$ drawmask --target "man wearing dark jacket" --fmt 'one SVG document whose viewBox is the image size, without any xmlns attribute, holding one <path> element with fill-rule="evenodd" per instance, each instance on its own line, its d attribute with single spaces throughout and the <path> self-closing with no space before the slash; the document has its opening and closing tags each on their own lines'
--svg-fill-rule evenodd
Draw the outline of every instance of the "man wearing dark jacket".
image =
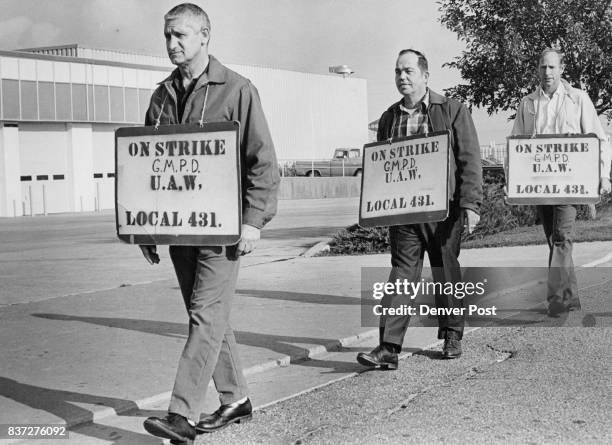
<svg viewBox="0 0 612 445">
<path fill-rule="evenodd" d="M 144 422 L 145 429 L 152 434 L 178 442 L 188 443 L 194 439 L 197 431 L 203 433 L 215 431 L 232 423 L 250 419 L 252 410 L 233 332 L 229 324 L 230 309 L 238 274 L 239 255 L 249 253 L 259 240 L 260 230 L 276 213 L 279 179 L 275 151 L 257 91 L 250 81 L 225 67 L 207 52 L 211 26 L 207 14 L 197 6 L 189 3 L 176 6 L 166 14 L 164 32 L 169 58 L 177 67 L 167 79 L 163 80 L 153 94 L 146 116 L 146 125 L 190 124 L 235 120 L 240 122 L 240 152 L 242 195 L 242 237 L 236 246 L 170 246 L 170 253 L 189 318 L 189 335 L 181 357 L 167 415 L 163 418 L 151 417 Z M 213 414 L 200 418 L 206 390 L 212 377 L 219 395 L 221 407 Z M 159 261 L 155 246 L 141 246 L 145 258 L 152 264 Z"/>
<path fill-rule="evenodd" d="M 463 104 L 435 93 L 427 87 L 429 74 L 427 60 L 421 52 L 411 49 L 400 51 L 396 64 L 395 73 L 396 86 L 403 98 L 384 112 L 379 121 L 377 140 L 381 141 L 438 131 L 450 130 L 450 157 L 448 190 L 450 199 L 448 218 L 441 222 L 395 226 L 389 228 L 392 270 L 388 281 L 405 280 L 416 282 L 420 281 L 424 256 L 427 251 L 435 282 L 458 283 L 461 279 L 461 272 L 458 260 L 461 235 L 465 228 L 470 234 L 479 221 L 479 211 L 482 200 L 482 171 L 478 139 L 470 113 Z M 356 360 L 363 365 L 394 369 L 398 367 L 398 357 L 410 317 L 382 315 L 380 319 L 380 335 L 379 346 L 369 353 L 359 353 Z M 443 358 L 456 358 L 460 356 L 464 319 L 462 315 L 438 316 L 438 339 L 444 339 Z M 463 308 L 463 300 L 450 295 L 436 295 L 436 306 L 446 308 Z M 397 302 L 401 295 L 388 295 L 382 305 L 398 307 Z"/>
</svg>

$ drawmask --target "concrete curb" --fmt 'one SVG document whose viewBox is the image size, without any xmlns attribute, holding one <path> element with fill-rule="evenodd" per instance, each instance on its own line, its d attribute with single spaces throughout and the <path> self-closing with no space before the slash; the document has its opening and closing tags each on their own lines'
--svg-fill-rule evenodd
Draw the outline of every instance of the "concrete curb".
<svg viewBox="0 0 612 445">
<path fill-rule="evenodd" d="M 357 334 L 331 341 L 323 345 L 319 345 L 307 348 L 300 352 L 292 355 L 288 355 L 256 365 L 249 367 L 244 370 L 245 375 L 250 375 L 255 374 L 279 367 L 284 367 L 288 366 L 293 362 L 298 362 L 304 360 L 321 356 L 328 353 L 341 350 L 342 348 L 379 335 L 378 329 L 374 329 Z M 169 399 L 171 395 L 170 390 L 162 393 L 134 401 L 128 401 L 115 408 L 103 408 L 86 415 L 69 420 L 65 425 L 69 429 L 90 423 L 94 423 L 109 417 L 124 414 L 135 409 L 143 409 L 148 405 L 158 403 Z M 12 444 L 25 443 L 26 440 L 12 440 L 5 441 L 3 438 L 0 443 L 7 444 Z"/>
<path fill-rule="evenodd" d="M 310 348 L 306 348 L 300 353 L 290 356 L 289 355 L 244 369 L 244 374 L 248 376 L 279 367 L 286 367 L 292 363 L 322 356 L 367 339 L 378 337 L 380 329 L 376 328 L 354 335 L 335 340 L 323 345 L 318 345 Z M 168 400 L 172 393 L 168 391 L 132 402 L 127 400 L 124 405 L 117 408 L 103 408 L 88 415 L 65 423 L 67 430 L 90 423 L 94 423 L 110 417 L 125 414 L 135 409 L 145 409 L 146 406 Z M 265 409 L 274 405 L 311 392 L 371 370 L 366 368 L 361 371 L 353 372 L 333 380 L 265 404 L 260 406 L 254 407 L 254 411 Z M 434 348 L 444 342 L 439 339 L 419 349 L 419 351 Z M 0 441 L 4 444 L 24 444 L 27 440 L 7 440 Z M 403 360 L 414 355 L 416 352 L 404 352 L 399 355 L 399 360 Z M 465 329 L 464 336 L 480 329 L 479 326 Z"/>
<path fill-rule="evenodd" d="M 353 372 L 322 384 L 315 386 L 299 392 L 273 401 L 260 406 L 254 407 L 254 411 L 256 411 L 268 408 L 277 404 L 294 398 L 326 387 L 333 384 L 359 375 L 365 372 L 369 372 L 373 368 L 365 368 L 362 370 Z M 445 341 L 439 339 L 417 350 L 420 351 L 427 350 L 439 346 Z M 399 354 L 398 359 L 403 360 L 415 355 L 416 351 L 414 352 L 403 352 Z M 363 339 L 378 336 L 378 329 L 372 331 L 368 331 L 366 336 L 362 335 L 361 339 Z M 469 334 L 481 328 L 475 327 L 473 328 L 468 328 L 464 331 L 464 335 Z"/>
<path fill-rule="evenodd" d="M 324 251 L 328 251 L 329 249 L 329 243 L 334 239 L 330 237 L 322 240 L 313 246 L 311 247 L 303 253 L 300 255 L 307 258 L 315 256 L 320 253 Z"/>
</svg>

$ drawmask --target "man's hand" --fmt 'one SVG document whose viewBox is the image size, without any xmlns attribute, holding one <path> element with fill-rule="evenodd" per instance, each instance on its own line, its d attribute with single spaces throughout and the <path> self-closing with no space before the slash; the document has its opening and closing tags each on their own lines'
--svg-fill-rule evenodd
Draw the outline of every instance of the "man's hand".
<svg viewBox="0 0 612 445">
<path fill-rule="evenodd" d="M 159 263 L 160 261 L 159 255 L 157 254 L 155 245 L 139 245 L 140 248 L 145 258 L 151 265 Z"/>
<path fill-rule="evenodd" d="M 254 250 L 260 237 L 260 229 L 253 226 L 247 224 L 243 224 L 241 228 L 242 230 L 242 235 L 238 245 L 237 252 L 240 255 L 244 255 L 249 253 Z"/>
<path fill-rule="evenodd" d="M 464 224 L 464 228 L 467 230 L 468 234 L 471 234 L 480 220 L 480 216 L 475 212 L 473 210 L 464 208 L 462 213 L 462 217 Z"/>
<path fill-rule="evenodd" d="M 612 191 L 612 185 L 610 179 L 605 177 L 602 177 L 600 181 L 600 194 L 609 193 Z"/>
</svg>

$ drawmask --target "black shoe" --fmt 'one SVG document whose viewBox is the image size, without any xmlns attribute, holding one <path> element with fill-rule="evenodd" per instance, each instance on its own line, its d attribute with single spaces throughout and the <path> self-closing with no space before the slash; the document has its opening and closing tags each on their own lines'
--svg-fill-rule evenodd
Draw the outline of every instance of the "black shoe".
<svg viewBox="0 0 612 445">
<path fill-rule="evenodd" d="M 554 300 L 549 303 L 548 310 L 548 316 L 556 318 L 560 315 L 566 312 L 568 312 L 569 308 L 569 307 L 559 301 Z"/>
<path fill-rule="evenodd" d="M 364 366 L 379 366 L 386 369 L 394 370 L 398 368 L 398 354 L 389 350 L 384 346 L 379 345 L 369 353 L 359 353 L 357 356 L 357 361 Z"/>
<path fill-rule="evenodd" d="M 196 435 L 195 427 L 191 426 L 185 417 L 175 413 L 169 413 L 166 417 L 162 418 L 154 417 L 147 418 L 144 422 L 144 427 L 146 431 L 155 436 L 170 439 L 177 443 L 181 443 L 185 442 L 189 443 L 195 439 Z"/>
<path fill-rule="evenodd" d="M 240 423 L 243 421 L 247 421 L 252 419 L 252 406 L 250 401 L 248 398 L 244 403 L 236 404 L 222 405 L 212 414 L 201 417 L 199 423 L 195 426 L 197 433 L 210 433 L 224 428 L 233 423 Z"/>
<path fill-rule="evenodd" d="M 442 355 L 444 359 L 454 359 L 459 357 L 462 355 L 461 340 L 452 337 L 445 339 L 443 348 Z"/>
<path fill-rule="evenodd" d="M 570 311 L 580 311 L 582 310 L 581 305 L 581 303 L 579 299 L 574 299 L 576 300 L 572 300 L 567 306 L 567 310 Z"/>
</svg>

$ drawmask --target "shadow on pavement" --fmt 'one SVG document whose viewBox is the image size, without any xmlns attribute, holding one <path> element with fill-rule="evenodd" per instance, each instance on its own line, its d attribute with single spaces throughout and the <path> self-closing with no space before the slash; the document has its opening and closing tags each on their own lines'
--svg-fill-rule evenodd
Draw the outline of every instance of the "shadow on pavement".
<svg viewBox="0 0 612 445">
<path fill-rule="evenodd" d="M 294 344 L 313 344 L 322 346 L 329 352 L 337 351 L 337 340 L 311 337 L 287 336 L 239 331 L 234 331 L 237 342 L 243 345 L 267 349 L 282 354 L 290 356 L 293 362 L 302 366 L 325 368 L 333 368 L 330 372 L 346 372 L 353 369 L 344 362 L 314 359 L 305 359 L 309 349 Z M 91 324 L 177 338 L 187 338 L 188 328 L 187 324 L 168 322 L 123 318 L 87 317 L 62 314 L 42 313 L 36 313 L 31 316 L 47 319 L 65 321 L 78 321 Z"/>
<path fill-rule="evenodd" d="M 86 422 L 90 424 L 78 427 L 79 433 L 103 440 L 110 441 L 114 444 L 159 444 L 160 441 L 148 435 L 91 422 L 94 420 L 92 411 L 78 406 L 75 404 L 87 404 L 110 407 L 116 411 L 125 411 L 117 415 L 142 417 L 152 415 L 163 416 L 166 412 L 145 410 L 140 410 L 133 401 L 121 399 L 47 388 L 26 384 L 15 380 L 0 376 L 0 396 L 13 400 L 20 404 L 28 406 L 34 409 L 48 412 L 59 418 L 64 419 L 65 424 L 77 422 L 81 424 Z M 19 423 L 28 423 L 28 419 L 21 419 Z"/>
<path fill-rule="evenodd" d="M 432 360 L 444 360 L 443 356 L 442 351 L 429 350 L 421 350 L 413 353 L 413 355 L 418 356 L 423 356 L 428 358 Z"/>
<path fill-rule="evenodd" d="M 253 297 L 267 299 L 287 301 L 292 301 L 311 304 L 340 305 L 355 305 L 359 306 L 362 303 L 360 298 L 335 295 L 323 294 L 304 293 L 283 291 L 262 290 L 244 289 L 236 290 L 237 297 Z"/>
</svg>

